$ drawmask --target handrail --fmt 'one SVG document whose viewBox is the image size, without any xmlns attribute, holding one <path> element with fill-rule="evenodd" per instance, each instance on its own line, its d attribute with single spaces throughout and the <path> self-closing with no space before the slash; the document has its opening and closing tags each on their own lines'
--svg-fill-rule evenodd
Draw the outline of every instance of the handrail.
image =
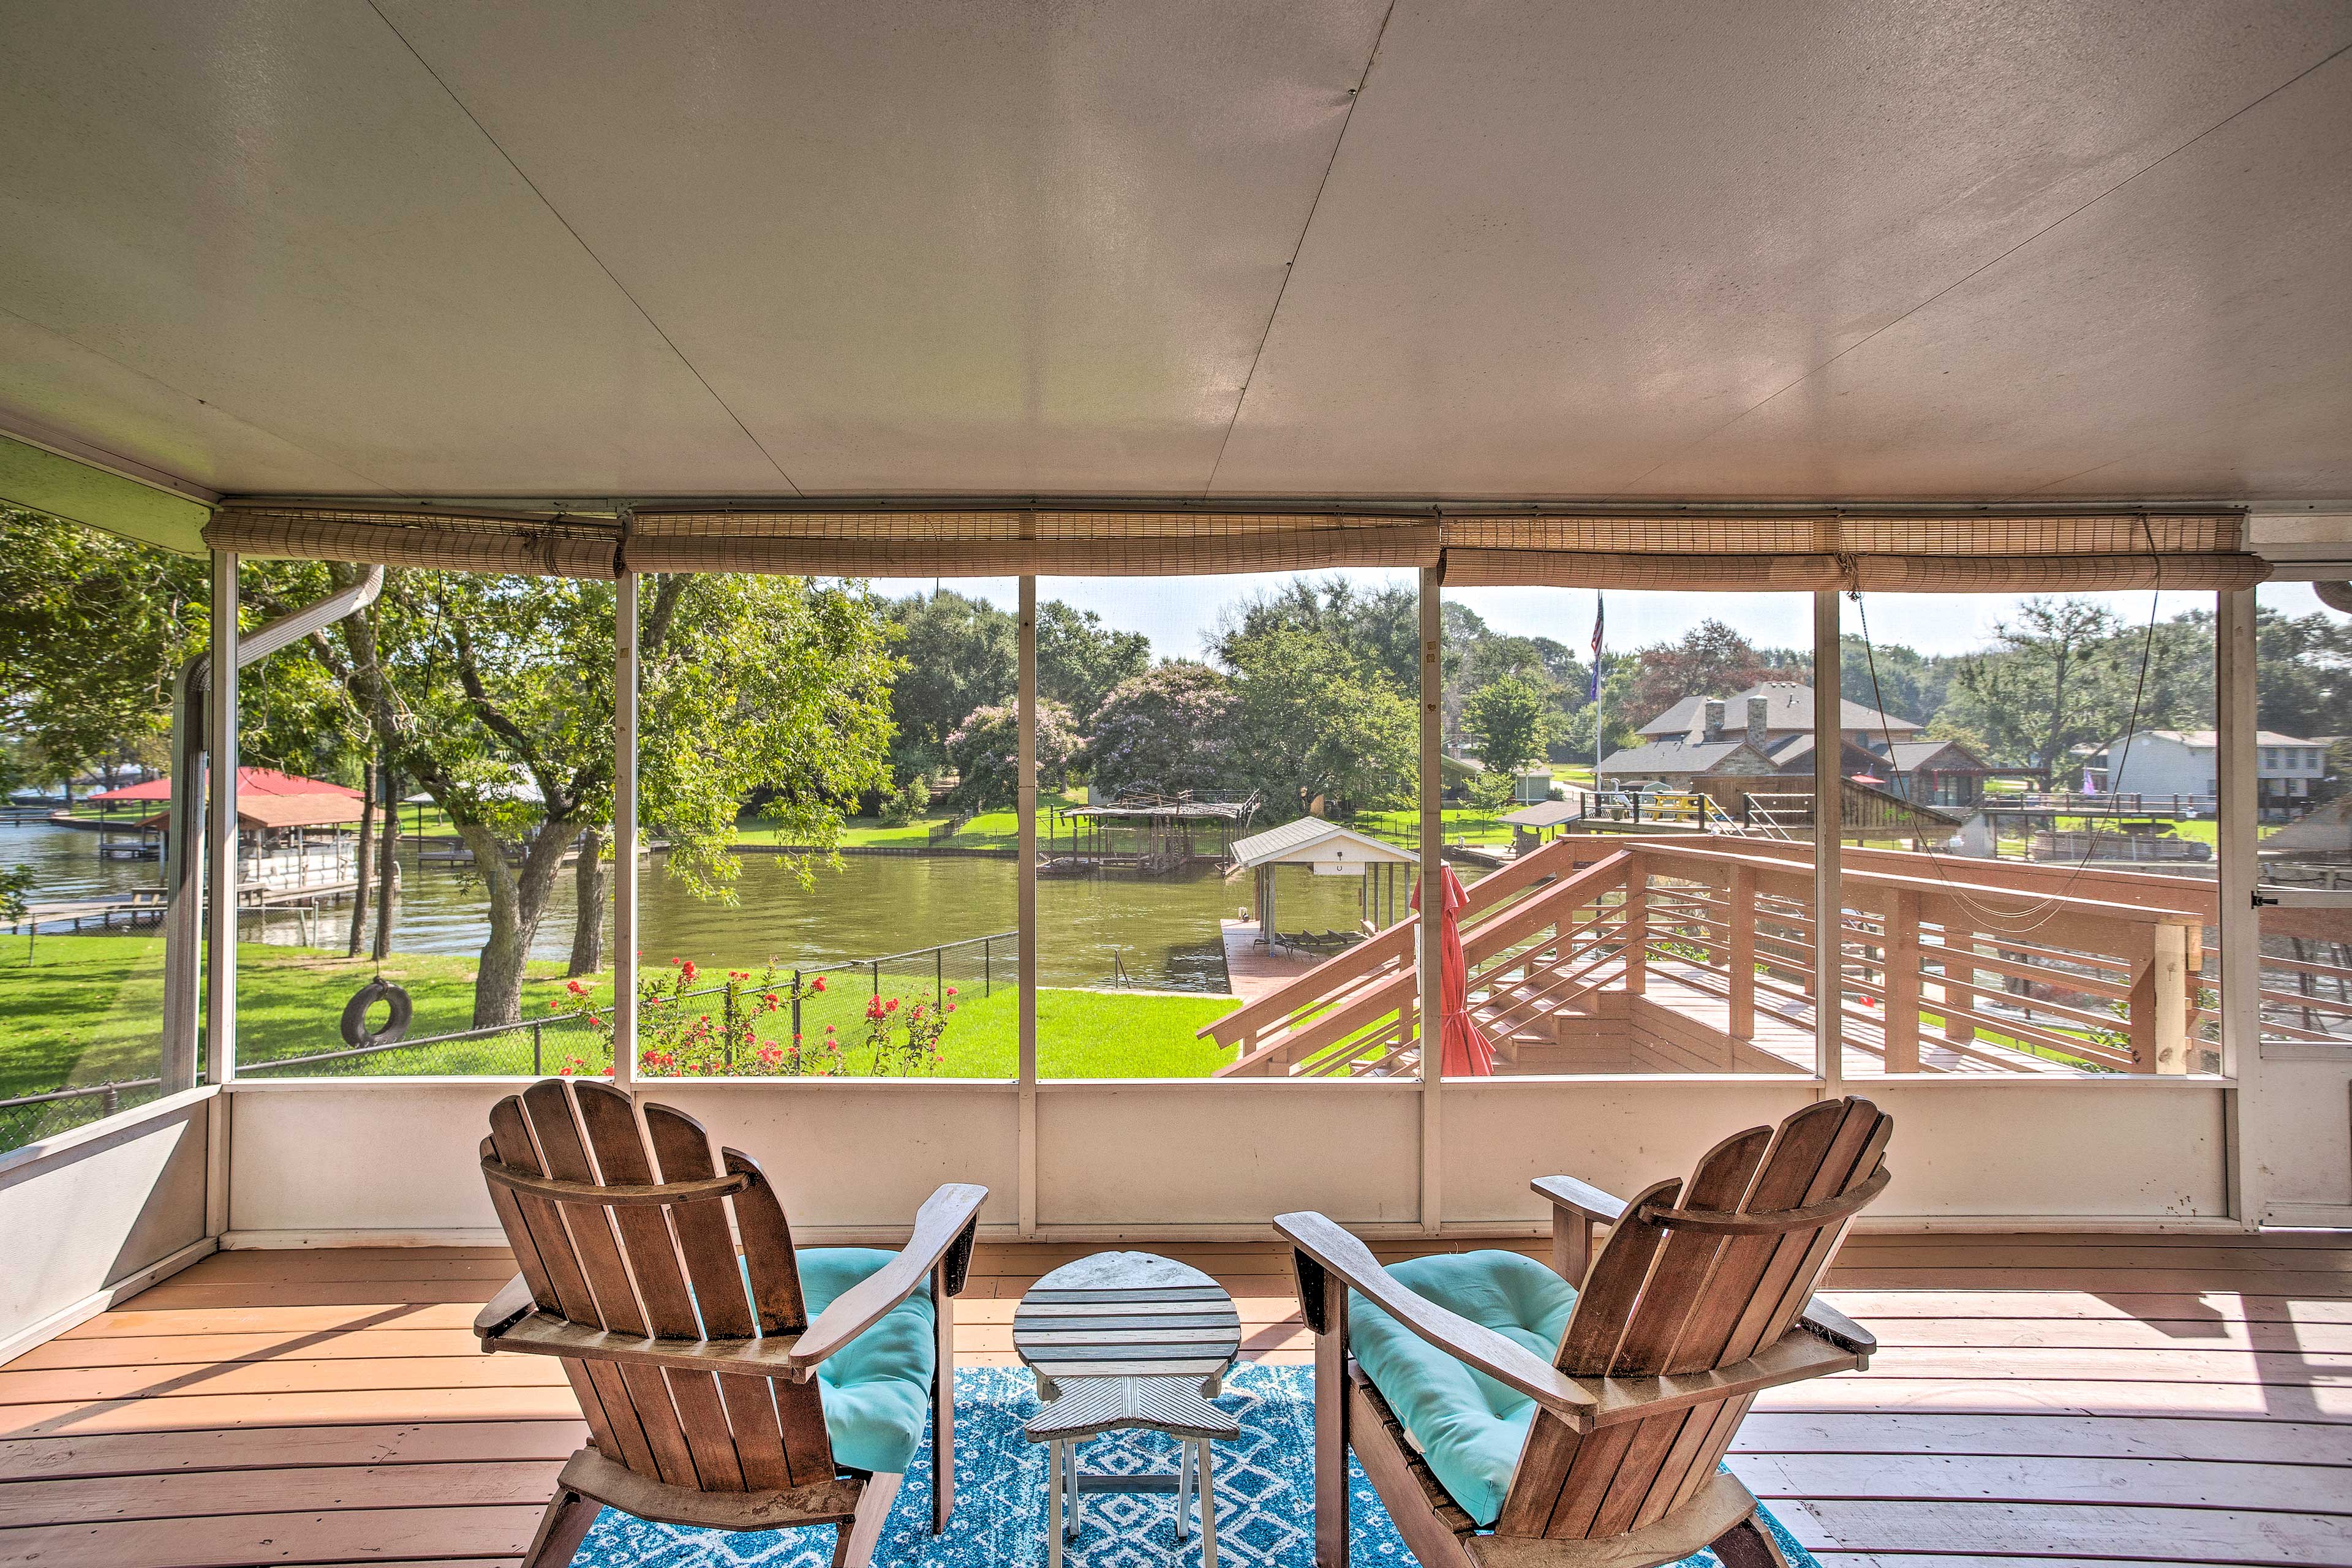
<svg viewBox="0 0 2352 1568">
<path fill-rule="evenodd" d="M 1416 970 L 1409 961 L 1372 980 L 1380 965 L 1367 963 L 1351 972 L 1337 971 L 1337 958 L 1307 971 L 1279 992 L 1242 1011 L 1257 1013 L 1248 1027 L 1232 1028 L 1237 1013 L 1203 1028 L 1224 1045 L 1228 1030 L 1243 1047 L 1237 1060 L 1220 1070 L 1220 1076 L 1241 1075 L 1268 1065 L 1305 1060 L 1372 1024 L 1417 991 Z M 1561 904 L 1580 908 L 1594 895 L 1622 885 L 1631 856 L 1616 850 L 1599 860 L 1550 881 L 1528 899 L 1504 907 L 1464 933 L 1465 963 L 1478 963 L 1527 933 L 1559 921 Z M 1254 1045 L 1256 1023 L 1304 1014 L 1311 1007 L 1314 1013 L 1275 1039 Z M 1528 872 L 1515 879 L 1519 887 L 1540 881 L 1540 875 Z M 1412 952 L 1407 946 L 1392 956 L 1410 961 Z M 1489 897 L 1485 909 L 1496 910 L 1501 898 Z M 1507 874 L 1499 873 L 1476 884 L 1480 889 Z M 1549 866 L 1573 858 L 1565 854 L 1552 856 Z M 1307 994 L 1305 1004 L 1291 1000 L 1303 991 Z M 1265 1005 L 1280 1000 L 1278 1010 Z"/>
<path fill-rule="evenodd" d="M 1815 930 L 1809 847 L 1740 837 L 1629 834 L 1562 837 L 1475 885 L 1461 924 L 1472 1014 L 1496 1041 L 1505 1071 L 1532 1045 L 1546 1064 L 1556 1042 L 1548 1021 L 1595 992 L 1685 984 L 1731 1001 L 1710 1028 L 1751 1040 L 1759 1022 L 1803 1017 L 1833 994 L 1857 1048 L 1883 1050 L 1888 1072 L 1998 1068 L 2192 1071 L 2202 1036 L 2200 889 L 2139 875 L 2011 877 L 2010 866 L 1951 877 L 1916 853 L 1851 850 L 1834 927 L 1842 957 L 1827 976 L 1815 974 L 1809 945 Z M 1218 1076 L 1408 1071 L 1423 1046 L 1411 1013 L 1419 985 L 1412 930 L 1395 927 L 1372 944 L 1330 960 L 1202 1032 L 1241 1048 Z M 2289 994 L 2272 981 L 2259 999 L 2266 1010 L 2352 1016 L 2352 1000 Z M 2014 939 L 1978 916 L 1977 900 L 1999 910 L 2020 906 L 2021 895 L 2047 918 Z"/>
</svg>

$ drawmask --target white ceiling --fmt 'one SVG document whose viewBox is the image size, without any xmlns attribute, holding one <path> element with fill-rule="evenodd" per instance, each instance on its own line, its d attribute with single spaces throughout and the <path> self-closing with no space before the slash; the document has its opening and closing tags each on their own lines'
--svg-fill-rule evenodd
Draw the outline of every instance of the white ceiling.
<svg viewBox="0 0 2352 1568">
<path fill-rule="evenodd" d="M 564 0 L 13 0 L 0 80 L 0 427 L 101 451 L 215 490 L 434 497 L 861 493 L 1823 499 L 2352 497 L 2352 4 L 2343 0 L 1841 0 L 1559 5 L 1329 0 L 1139 5 Z"/>
</svg>

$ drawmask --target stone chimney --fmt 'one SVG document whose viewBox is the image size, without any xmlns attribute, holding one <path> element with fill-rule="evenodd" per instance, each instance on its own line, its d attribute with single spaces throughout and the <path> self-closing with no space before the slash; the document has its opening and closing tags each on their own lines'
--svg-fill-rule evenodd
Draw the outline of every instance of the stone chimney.
<svg viewBox="0 0 2352 1568">
<path fill-rule="evenodd" d="M 1769 699 L 1761 697 L 1750 697 L 1746 700 L 1746 742 L 1760 752 L 1765 744 L 1768 728 Z"/>
<path fill-rule="evenodd" d="M 1720 742 L 1723 738 L 1726 716 L 1726 704 L 1723 700 L 1709 698 L 1704 701 L 1704 742 L 1710 743 Z"/>
</svg>

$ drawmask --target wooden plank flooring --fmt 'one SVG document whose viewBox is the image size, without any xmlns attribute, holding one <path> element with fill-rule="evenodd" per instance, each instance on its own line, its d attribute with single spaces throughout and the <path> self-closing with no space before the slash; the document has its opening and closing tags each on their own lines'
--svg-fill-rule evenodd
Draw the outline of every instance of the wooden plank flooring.
<svg viewBox="0 0 2352 1568">
<path fill-rule="evenodd" d="M 2352 1236 L 2296 1234 L 2275 1237 L 1961 1236 L 1856 1237 L 1841 1260 L 1830 1298 L 1878 1332 L 1883 1347 L 1871 1371 L 1772 1392 L 1746 1423 L 1731 1464 L 1829 1568 L 1990 1568 L 1999 1561 L 2352 1565 Z M 538 1358 L 479 1356 L 467 1331 L 472 1313 L 509 1276 L 506 1257 L 489 1248 L 222 1254 L 0 1369 L 0 1563 L 144 1568 L 259 1563 L 511 1562 L 535 1525 L 557 1467 L 584 1434 L 561 1374 Z M 1285 1255 L 1270 1243 L 1161 1247 L 1223 1281 L 1240 1305 L 1245 1356 L 1307 1361 Z M 1010 1365 L 1013 1307 L 1035 1277 L 1092 1246 L 982 1247 L 956 1326 L 961 1360 Z"/>
</svg>

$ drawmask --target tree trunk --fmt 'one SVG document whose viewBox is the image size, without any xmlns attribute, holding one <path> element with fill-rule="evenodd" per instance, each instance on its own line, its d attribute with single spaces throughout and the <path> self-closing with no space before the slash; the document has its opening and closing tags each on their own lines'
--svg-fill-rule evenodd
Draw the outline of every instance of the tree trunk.
<svg viewBox="0 0 2352 1568">
<path fill-rule="evenodd" d="M 604 919 L 610 889 L 610 863 L 604 853 L 609 835 L 593 827 L 582 835 L 580 854 L 574 867 L 576 904 L 574 934 L 567 975 L 576 977 L 595 973 L 601 969 L 604 953 Z"/>
<path fill-rule="evenodd" d="M 401 870 L 396 856 L 399 831 L 397 776 L 387 763 L 383 772 L 383 784 L 387 802 L 385 829 L 379 840 L 379 859 L 376 880 L 377 913 L 372 956 L 379 964 L 389 955 L 401 889 Z"/>
<path fill-rule="evenodd" d="M 372 762 L 363 773 L 364 798 L 355 859 L 355 883 L 348 937 L 347 957 L 357 959 L 362 952 L 370 890 L 371 858 L 380 772 Z"/>
<path fill-rule="evenodd" d="M 459 834 L 473 854 L 476 869 L 481 875 L 489 900 L 489 934 L 482 949 L 478 970 L 473 1026 L 482 1028 L 514 1025 L 520 1019 L 520 990 L 530 947 L 574 829 L 571 823 L 548 823 L 527 846 L 519 868 L 508 864 L 499 837 L 485 826 L 458 824 Z"/>
</svg>

